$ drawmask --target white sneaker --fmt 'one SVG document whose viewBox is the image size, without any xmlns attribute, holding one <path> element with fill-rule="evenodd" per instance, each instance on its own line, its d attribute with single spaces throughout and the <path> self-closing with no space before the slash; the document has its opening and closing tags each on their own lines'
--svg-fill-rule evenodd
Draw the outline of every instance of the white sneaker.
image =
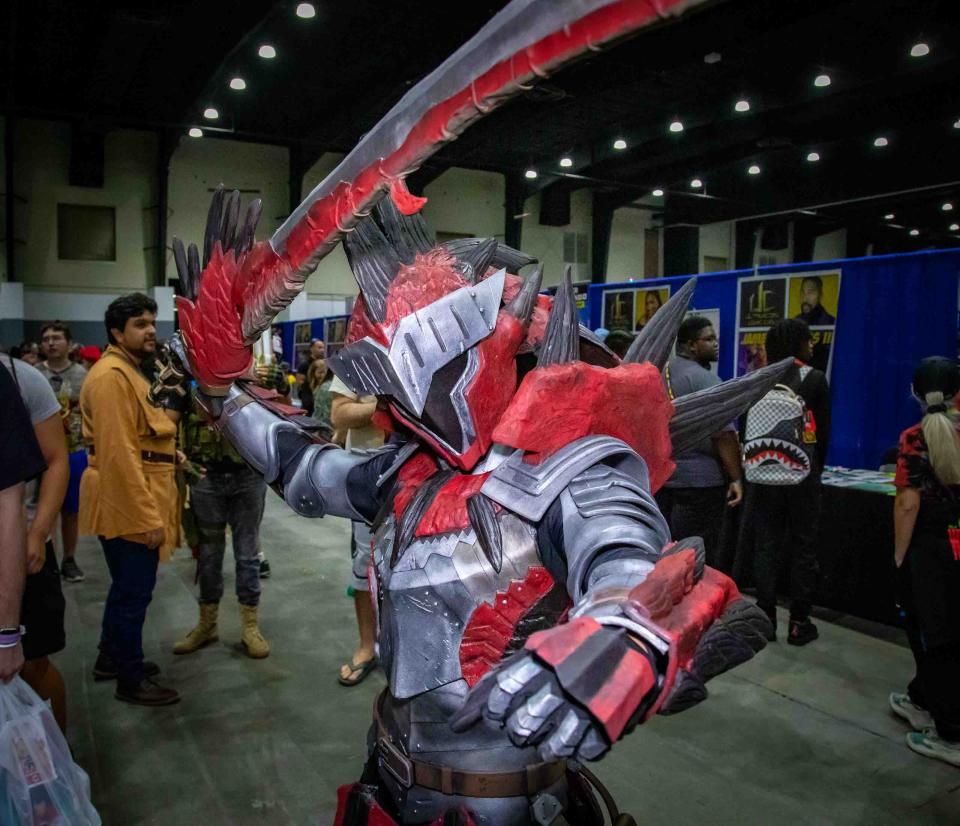
<svg viewBox="0 0 960 826">
<path fill-rule="evenodd" d="M 934 727 L 934 721 L 929 712 L 911 701 L 908 694 L 900 693 L 890 693 L 889 698 L 889 704 L 892 711 L 898 716 L 907 721 L 915 731 L 921 732 Z"/>
<path fill-rule="evenodd" d="M 911 732 L 906 735 L 906 741 L 909 748 L 919 754 L 939 760 L 960 768 L 960 742 L 947 741 L 938 736 L 933 729 L 925 732 Z"/>
</svg>

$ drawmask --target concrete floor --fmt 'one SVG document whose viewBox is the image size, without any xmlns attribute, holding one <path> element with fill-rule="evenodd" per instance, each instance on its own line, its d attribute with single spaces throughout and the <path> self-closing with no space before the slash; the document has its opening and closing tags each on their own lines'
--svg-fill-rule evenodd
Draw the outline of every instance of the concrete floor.
<svg viewBox="0 0 960 826">
<path fill-rule="evenodd" d="M 194 621 L 193 563 L 186 552 L 162 569 L 145 631 L 145 651 L 163 667 L 163 680 L 183 693 L 181 704 L 154 710 L 114 701 L 112 684 L 97 684 L 90 678 L 108 576 L 97 544 L 83 539 L 78 558 L 88 577 L 83 584 L 66 585 L 68 649 L 55 658 L 66 676 L 70 706 L 69 738 L 77 760 L 90 773 L 94 800 L 107 826 L 179 826 L 233 824 L 331 824 L 337 786 L 355 779 L 364 759 L 364 743 L 373 697 L 385 683 L 379 671 L 360 686 L 347 690 L 336 683 L 337 669 L 354 645 L 353 602 L 346 597 L 348 524 L 340 519 L 309 522 L 291 513 L 270 493 L 261 539 L 274 573 L 264 584 L 262 627 L 274 650 L 265 661 L 251 661 L 236 648 L 239 624 L 233 596 L 222 603 L 220 642 L 189 657 L 173 657 L 170 646 Z M 960 824 L 960 770 L 913 754 L 904 746 L 905 726 L 887 711 L 887 692 L 902 689 L 911 675 L 912 658 L 904 646 L 821 621 L 821 640 L 803 650 L 775 643 L 750 663 L 710 683 L 711 699 L 677 717 L 654 719 L 616 747 L 594 770 L 640 824 Z"/>
</svg>

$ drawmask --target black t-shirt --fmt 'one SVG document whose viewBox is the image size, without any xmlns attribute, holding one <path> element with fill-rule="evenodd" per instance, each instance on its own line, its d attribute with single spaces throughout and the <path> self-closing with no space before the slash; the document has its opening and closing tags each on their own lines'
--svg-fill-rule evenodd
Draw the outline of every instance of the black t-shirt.
<svg viewBox="0 0 960 826">
<path fill-rule="evenodd" d="M 13 377 L 5 366 L 0 363 L 0 490 L 37 477 L 45 471 L 47 467 L 35 435 L 30 418 Z"/>
<path fill-rule="evenodd" d="M 817 440 L 816 457 L 818 461 L 818 468 L 822 469 L 825 463 L 830 440 L 831 409 L 829 385 L 826 376 L 821 370 L 814 368 L 807 369 L 805 377 L 801 380 L 801 366 L 798 362 L 791 368 L 783 382 L 799 395 L 813 415 L 816 426 Z"/>
</svg>

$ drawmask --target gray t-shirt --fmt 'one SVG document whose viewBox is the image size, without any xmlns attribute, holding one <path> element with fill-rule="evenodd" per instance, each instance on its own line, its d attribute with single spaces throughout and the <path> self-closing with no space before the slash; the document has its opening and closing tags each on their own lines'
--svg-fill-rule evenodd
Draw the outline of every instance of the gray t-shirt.
<svg viewBox="0 0 960 826">
<path fill-rule="evenodd" d="M 14 377 L 15 381 L 18 385 L 24 404 L 28 410 L 33 426 L 61 412 L 61 406 L 47 378 L 36 368 L 18 359 L 12 360 L 7 354 L 0 354 L 0 362 Z"/>
<path fill-rule="evenodd" d="M 708 437 L 691 449 L 673 457 L 676 464 L 675 472 L 665 485 L 672 488 L 700 488 L 721 486 L 725 485 L 725 477 L 712 439 Z M 681 356 L 670 358 L 665 375 L 671 397 L 676 398 L 717 385 L 721 380 L 694 360 Z"/>
<path fill-rule="evenodd" d="M 59 401 L 63 410 L 67 411 L 67 439 L 68 451 L 72 452 L 82 448 L 82 418 L 79 402 L 82 386 L 87 374 L 87 370 L 83 366 L 71 362 L 63 370 L 56 370 L 45 361 L 36 367 L 47 379 Z"/>
</svg>

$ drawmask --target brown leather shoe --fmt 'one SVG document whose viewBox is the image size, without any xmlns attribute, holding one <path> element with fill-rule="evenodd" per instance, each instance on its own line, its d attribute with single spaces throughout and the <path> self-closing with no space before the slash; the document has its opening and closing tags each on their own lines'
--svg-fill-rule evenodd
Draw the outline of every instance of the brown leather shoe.
<svg viewBox="0 0 960 826">
<path fill-rule="evenodd" d="M 180 696 L 175 690 L 163 687 L 149 679 L 145 679 L 136 686 L 123 686 L 118 683 L 115 693 L 115 698 L 122 701 L 147 706 L 159 706 L 175 704 L 180 701 Z"/>
</svg>

